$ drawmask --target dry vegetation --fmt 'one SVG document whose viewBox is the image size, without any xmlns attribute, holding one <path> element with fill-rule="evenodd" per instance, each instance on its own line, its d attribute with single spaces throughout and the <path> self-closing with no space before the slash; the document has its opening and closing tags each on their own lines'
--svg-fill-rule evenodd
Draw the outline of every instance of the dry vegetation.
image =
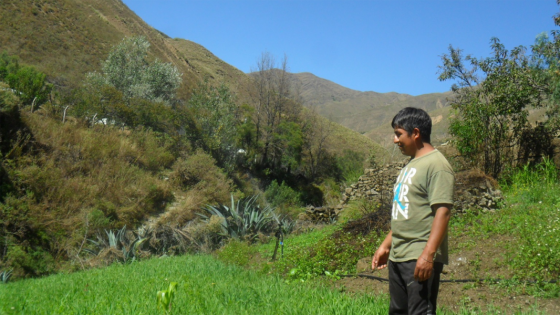
<svg viewBox="0 0 560 315">
<path fill-rule="evenodd" d="M 181 224 L 195 217 L 192 211 L 198 211 L 203 204 L 227 201 L 233 184 L 214 163 L 213 159 L 205 153 L 181 151 L 182 157 L 178 159 L 174 140 L 161 134 L 141 129 L 130 131 L 102 125 L 89 128 L 76 121 L 63 124 L 50 117 L 44 109 L 32 114 L 26 111 L 21 112 L 20 127 L 16 137 L 12 137 L 12 149 L 3 152 L 2 168 L 10 181 L 11 188 L 2 203 L 3 230 L 12 236 L 6 239 L 14 245 L 3 259 L 5 264 L 16 268 L 15 277 L 30 274 L 39 275 L 60 268 L 59 264 L 76 255 L 77 249 L 84 240 L 105 229 L 137 226 L 149 217 L 163 213 L 167 206 L 176 201 L 175 194 L 181 196 L 176 207 L 161 220 Z"/>
</svg>

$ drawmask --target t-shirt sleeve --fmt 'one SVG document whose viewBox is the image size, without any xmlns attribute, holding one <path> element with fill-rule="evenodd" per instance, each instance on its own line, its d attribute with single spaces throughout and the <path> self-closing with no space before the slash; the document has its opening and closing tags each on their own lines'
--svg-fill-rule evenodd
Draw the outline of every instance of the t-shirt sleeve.
<svg viewBox="0 0 560 315">
<path fill-rule="evenodd" d="M 453 204 L 455 178 L 453 172 L 448 171 L 444 170 L 441 170 L 432 175 L 428 183 L 428 197 L 430 206 L 437 204 Z"/>
</svg>

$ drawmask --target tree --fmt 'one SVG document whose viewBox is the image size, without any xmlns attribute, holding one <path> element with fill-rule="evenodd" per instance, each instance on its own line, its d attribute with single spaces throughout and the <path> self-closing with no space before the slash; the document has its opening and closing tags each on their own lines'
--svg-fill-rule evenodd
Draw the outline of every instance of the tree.
<svg viewBox="0 0 560 315">
<path fill-rule="evenodd" d="M 525 144 L 520 142 L 524 131 L 533 128 L 528 119 L 528 109 L 542 107 L 546 91 L 546 87 L 536 74 L 531 64 L 531 59 L 525 53 L 526 49 L 522 46 L 517 47 L 510 51 L 506 50 L 497 38 L 491 39 L 492 57 L 478 59 L 469 55 L 464 58 L 461 49 L 449 47 L 449 53 L 442 56 L 440 80 L 455 80 L 452 89 L 454 96 L 451 104 L 457 115 L 451 122 L 450 132 L 454 137 L 458 150 L 475 164 L 494 177 L 498 177 L 506 166 L 516 166 L 518 149 Z"/>
<path fill-rule="evenodd" d="M 163 102 L 169 105 L 175 96 L 175 92 L 181 83 L 181 74 L 176 67 L 169 63 L 164 63 L 158 60 L 151 62 L 148 61 L 148 51 L 150 44 L 145 37 L 141 36 L 125 38 L 111 50 L 107 59 L 103 62 L 101 73 L 92 73 L 88 74 L 88 80 L 90 85 L 96 88 L 102 85 L 107 85 L 112 86 L 123 93 L 125 98 L 129 99 L 134 98 L 141 98 L 156 102 Z"/>
<path fill-rule="evenodd" d="M 312 180 L 314 180 L 323 173 L 334 173 L 331 163 L 327 163 L 326 161 L 329 157 L 326 147 L 327 141 L 332 134 L 333 130 L 333 123 L 328 120 L 321 117 L 313 110 L 308 110 L 306 117 L 304 119 L 306 123 L 304 129 L 305 140 L 304 142 L 303 151 L 306 160 L 305 167 L 307 175 Z"/>
<path fill-rule="evenodd" d="M 257 62 L 257 69 L 252 73 L 253 83 L 252 97 L 255 109 L 252 116 L 255 132 L 255 144 L 259 149 L 258 156 L 259 164 L 266 168 L 276 168 L 283 166 L 290 169 L 297 165 L 301 159 L 301 146 L 299 145 L 286 150 L 286 143 L 298 143 L 302 128 L 296 128 L 302 107 L 290 84 L 286 56 L 278 65 L 271 53 L 265 52 Z"/>
<path fill-rule="evenodd" d="M 239 109 L 235 101 L 235 97 L 230 91 L 228 87 L 223 83 L 217 87 L 211 86 L 207 81 L 203 81 L 194 91 L 188 103 L 188 107 L 191 109 L 196 121 L 197 126 L 200 131 L 201 145 L 204 149 L 210 152 L 219 165 L 229 170 L 231 170 L 237 149 L 236 147 L 237 127 Z"/>
</svg>

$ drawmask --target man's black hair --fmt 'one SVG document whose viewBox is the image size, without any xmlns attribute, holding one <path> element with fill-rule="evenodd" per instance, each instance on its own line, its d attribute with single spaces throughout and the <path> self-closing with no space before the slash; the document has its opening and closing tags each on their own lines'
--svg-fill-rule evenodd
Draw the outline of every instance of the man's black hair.
<svg viewBox="0 0 560 315">
<path fill-rule="evenodd" d="M 430 143 L 430 138 L 432 127 L 432 121 L 429 115 L 423 110 L 418 108 L 411 107 L 407 107 L 400 110 L 394 117 L 390 125 L 394 128 L 401 128 L 407 131 L 408 135 L 410 135 L 415 127 L 419 129 L 422 141 L 426 143 Z"/>
</svg>

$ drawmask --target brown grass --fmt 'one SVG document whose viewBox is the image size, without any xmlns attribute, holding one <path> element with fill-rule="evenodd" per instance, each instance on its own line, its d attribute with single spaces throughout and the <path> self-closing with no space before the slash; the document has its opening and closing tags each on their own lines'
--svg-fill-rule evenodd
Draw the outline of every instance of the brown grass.
<svg viewBox="0 0 560 315">
<path fill-rule="evenodd" d="M 108 126 L 98 126 L 87 128 L 79 124 L 62 123 L 44 115 L 23 111 L 21 115 L 23 124 L 28 128 L 29 150 L 12 151 L 10 158 L 2 161 L 2 167 L 15 188 L 14 195 L 8 197 L 0 209 L 0 215 L 4 224 L 13 234 L 10 241 L 23 246 L 22 251 L 28 254 L 41 248 L 50 252 L 56 261 L 66 260 L 75 254 L 75 250 L 84 240 L 102 229 L 120 228 L 125 225 L 129 228 L 133 228 L 150 217 L 164 212 L 167 206 L 174 201 L 173 191 L 192 190 L 191 195 L 200 198 L 182 206 L 190 212 L 205 202 L 223 200 L 228 196 L 231 183 L 206 155 L 198 154 L 182 159 L 183 163 L 200 170 L 191 170 L 194 185 L 190 187 L 166 179 L 176 158 L 171 149 L 172 143 L 152 132 L 141 129 L 127 132 Z M 32 268 L 32 259 L 22 257 L 20 267 Z M 179 219 L 184 223 L 194 217 L 190 214 Z M 10 209 L 20 209 L 16 216 Z"/>
</svg>

